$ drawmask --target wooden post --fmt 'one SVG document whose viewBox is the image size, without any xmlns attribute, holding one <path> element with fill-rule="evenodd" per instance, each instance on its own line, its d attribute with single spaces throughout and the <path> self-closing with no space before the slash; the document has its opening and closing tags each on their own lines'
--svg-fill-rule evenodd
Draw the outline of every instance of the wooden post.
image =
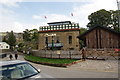
<svg viewBox="0 0 120 80">
<path fill-rule="evenodd" d="M 85 46 L 82 50 L 82 60 L 85 61 L 86 59 L 86 51 Z"/>
</svg>

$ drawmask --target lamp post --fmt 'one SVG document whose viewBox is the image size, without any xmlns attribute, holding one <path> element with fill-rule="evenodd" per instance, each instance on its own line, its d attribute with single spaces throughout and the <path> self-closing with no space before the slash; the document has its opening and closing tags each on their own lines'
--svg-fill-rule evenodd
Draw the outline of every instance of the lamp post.
<svg viewBox="0 0 120 80">
<path fill-rule="evenodd" d="M 46 47 L 44 48 L 48 49 L 48 37 L 47 39 L 48 35 L 48 34 L 43 35 L 45 36 L 46 40 L 45 41 Z"/>
<path fill-rule="evenodd" d="M 54 50 L 54 37 L 57 35 L 55 34 L 51 34 L 52 38 L 52 50 Z"/>
<path fill-rule="evenodd" d="M 116 0 L 117 1 L 118 13 L 118 31 L 120 31 L 120 4 L 119 6 L 120 2 L 120 1 Z"/>
</svg>

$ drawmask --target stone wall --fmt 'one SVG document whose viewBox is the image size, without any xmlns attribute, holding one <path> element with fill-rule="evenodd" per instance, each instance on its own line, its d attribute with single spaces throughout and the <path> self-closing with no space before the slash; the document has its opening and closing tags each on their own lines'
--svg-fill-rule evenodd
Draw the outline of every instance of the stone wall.
<svg viewBox="0 0 120 80">
<path fill-rule="evenodd" d="M 47 50 L 38 50 L 40 51 L 36 50 L 34 50 L 30 52 L 32 53 L 30 54 L 34 54 L 32 55 L 46 58 L 62 58 L 77 59 L 82 59 L 82 50 L 78 51 L 79 50 L 61 50 L 57 51 Z M 103 60 L 109 60 L 107 59 L 114 60 L 118 60 L 119 56 L 118 56 L 120 52 L 118 51 L 113 50 L 115 49 L 86 49 L 85 51 L 86 55 L 85 53 L 86 59 L 96 59 L 100 60 L 98 59 Z"/>
<path fill-rule="evenodd" d="M 81 59 L 82 58 L 81 55 L 81 51 L 77 51 L 73 50 L 67 51 L 59 50 L 61 51 L 56 51 L 48 50 L 50 51 L 46 50 L 47 51 L 43 50 L 38 50 L 40 51 L 31 51 L 31 55 L 32 53 L 35 57 L 36 56 L 47 58 L 62 58 L 75 59 Z"/>
</svg>

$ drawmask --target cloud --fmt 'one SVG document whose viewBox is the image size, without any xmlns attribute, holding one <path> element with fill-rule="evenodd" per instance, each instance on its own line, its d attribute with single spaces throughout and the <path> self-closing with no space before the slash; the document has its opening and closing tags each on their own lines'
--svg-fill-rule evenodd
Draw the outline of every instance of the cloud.
<svg viewBox="0 0 120 80">
<path fill-rule="evenodd" d="M 101 9 L 112 10 L 116 10 L 117 8 L 116 1 L 114 0 L 90 0 L 90 2 L 86 3 L 88 4 L 78 6 L 74 6 L 73 11 L 74 14 L 76 19 L 78 20 L 81 27 L 86 27 L 87 23 L 89 22 L 88 19 L 88 15 L 89 15 L 94 12 Z"/>
<path fill-rule="evenodd" d="M 19 22 L 14 22 L 13 24 L 13 28 L 15 32 L 20 32 L 24 29 L 22 24 Z"/>
<path fill-rule="evenodd" d="M 6 8 L 2 8 L 1 12 L 0 13 L 1 14 L 0 17 L 1 18 L 0 21 L 2 18 L 2 23 L 0 23 L 0 31 L 4 32 L 6 31 L 10 31 L 12 30 L 16 32 L 21 32 L 26 29 L 32 29 L 36 28 L 37 29 L 41 26 L 46 26 L 48 22 L 66 21 L 70 21 L 79 23 L 80 27 L 86 27 L 87 23 L 89 22 L 88 19 L 88 15 L 89 15 L 94 12 L 101 9 L 111 10 L 115 10 L 117 9 L 117 5 L 116 0 L 80 0 L 77 2 L 81 1 L 79 2 L 86 3 L 82 5 L 74 5 L 70 12 L 70 13 L 72 12 L 74 16 L 73 17 L 69 15 L 62 14 L 50 13 L 52 14 L 47 13 L 49 14 L 44 14 L 44 12 L 41 14 L 34 14 L 32 17 L 33 20 L 36 20 L 36 23 L 23 23 L 18 20 L 15 20 L 19 17 L 16 18 L 16 16 L 17 12 L 16 14 L 15 12 L 11 10 Z M 0 0 L 0 4 L 1 4 L 8 7 L 17 7 L 19 6 L 18 2 L 25 2 L 22 0 Z M 47 18 L 46 20 L 44 17 L 45 15 Z M 29 2 L 29 1 L 30 0 L 26 1 Z"/>
<path fill-rule="evenodd" d="M 16 3 L 18 2 L 22 2 L 24 0 L 0 0 L 0 4 L 8 7 L 12 6 L 13 7 L 17 7 L 20 6 Z"/>
<path fill-rule="evenodd" d="M 64 15 L 60 14 L 51 14 L 47 16 L 47 21 L 50 22 L 63 21 L 68 21 L 68 20 L 72 21 L 73 19 L 69 16 Z"/>
<path fill-rule="evenodd" d="M 72 12 L 74 16 L 73 17 L 69 15 L 56 14 L 52 13 L 54 14 L 43 14 L 48 17 L 47 18 L 46 21 L 43 16 L 44 15 L 34 15 L 33 18 L 36 19 L 40 20 L 40 19 L 44 21 L 44 23 L 47 22 L 45 23 L 50 22 L 65 21 L 70 21 L 79 23 L 80 27 L 86 27 L 87 23 L 89 22 L 88 19 L 88 15 L 89 15 L 94 12 L 101 9 L 112 10 L 116 10 L 117 9 L 117 5 L 115 0 L 91 0 L 83 1 L 83 0 L 81 1 L 86 3 L 83 5 L 74 5 L 72 10 L 70 11 Z M 41 24 L 42 23 L 43 23 L 41 20 L 40 26 Z"/>
<path fill-rule="evenodd" d="M 0 0 L 0 6 L 1 4 L 0 11 L 0 32 L 4 32 L 14 30 L 12 31 L 18 32 L 22 32 L 23 28 L 22 26 L 24 26 L 18 21 L 16 21 L 16 14 L 17 16 L 16 12 L 15 12 L 9 8 L 12 7 L 12 8 L 16 7 L 14 8 L 19 7 L 18 2 L 21 2 L 23 0 Z"/>
<path fill-rule="evenodd" d="M 39 24 L 38 22 L 39 26 L 48 26 L 48 24 L 46 23 L 53 22 L 65 21 L 69 21 L 76 22 L 77 20 L 73 17 L 69 15 L 68 16 L 61 14 L 56 14 L 52 13 L 54 14 L 43 14 L 47 17 L 46 18 L 42 15 L 36 15 L 32 16 L 33 19 L 40 20 Z"/>
<path fill-rule="evenodd" d="M 42 19 L 42 16 L 34 15 L 31 17 L 34 19 Z"/>
<path fill-rule="evenodd" d="M 13 22 L 10 21 L 10 23 L 4 24 L 0 24 L 0 32 L 5 32 L 13 30 L 15 32 L 20 32 L 24 29 L 22 24 L 21 23 L 16 21 L 15 22 L 11 21 Z"/>
</svg>

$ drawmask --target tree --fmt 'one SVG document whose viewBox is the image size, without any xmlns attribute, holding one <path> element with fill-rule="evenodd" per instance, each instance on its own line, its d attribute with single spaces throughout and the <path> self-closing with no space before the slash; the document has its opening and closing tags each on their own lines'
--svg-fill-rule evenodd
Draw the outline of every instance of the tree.
<svg viewBox="0 0 120 80">
<path fill-rule="evenodd" d="M 85 28 L 80 28 L 80 34 L 84 33 L 84 32 L 88 30 Z"/>
<path fill-rule="evenodd" d="M 14 34 L 12 30 L 9 34 L 8 32 L 8 41 L 7 41 L 9 45 L 13 47 L 14 46 L 16 45 L 16 36 L 15 38 Z"/>
<path fill-rule="evenodd" d="M 24 34 L 23 32 L 23 37 L 24 41 L 31 41 L 30 36 L 30 32 L 27 28 L 24 32 L 23 30 Z"/>
<path fill-rule="evenodd" d="M 23 43 L 25 47 L 26 48 L 27 48 L 31 47 L 36 49 L 38 46 L 38 30 L 36 29 L 28 30 L 27 28 L 24 32 L 23 30 L 24 33 L 23 34 L 24 43 Z"/>
<path fill-rule="evenodd" d="M 97 25 L 102 25 L 103 26 L 110 27 L 115 30 L 118 31 L 120 30 L 119 25 L 118 27 L 119 21 L 118 23 L 118 18 L 120 11 L 120 10 L 112 11 L 114 10 L 106 11 L 105 9 L 101 9 L 101 10 L 95 12 L 88 16 L 89 21 L 90 21 L 87 25 L 87 27 L 91 28 Z"/>
<path fill-rule="evenodd" d="M 120 10 L 118 11 L 117 9 L 116 11 L 110 10 L 111 14 L 111 27 L 115 30 L 119 31 L 120 30 L 119 27 L 119 21 L 118 23 L 119 20 L 118 19 L 120 11 Z"/>
<path fill-rule="evenodd" d="M 30 36 L 32 41 L 38 41 L 38 30 L 37 29 L 33 29 L 31 30 L 30 31 Z"/>
<path fill-rule="evenodd" d="M 23 30 L 24 34 L 23 32 L 23 39 L 26 41 L 37 41 L 38 39 L 38 30 L 36 29 L 28 30 L 27 28 L 24 32 Z"/>
<path fill-rule="evenodd" d="M 6 38 L 6 36 L 4 36 L 2 40 L 2 42 L 6 42 L 7 43 L 8 42 Z"/>
<path fill-rule="evenodd" d="M 87 24 L 87 28 L 88 26 L 90 28 L 95 26 L 96 25 L 108 26 L 110 24 L 111 20 L 111 13 L 110 12 L 105 10 L 106 9 L 102 9 L 98 11 L 93 13 L 92 14 L 88 16 L 89 21 L 91 21 Z"/>
</svg>

